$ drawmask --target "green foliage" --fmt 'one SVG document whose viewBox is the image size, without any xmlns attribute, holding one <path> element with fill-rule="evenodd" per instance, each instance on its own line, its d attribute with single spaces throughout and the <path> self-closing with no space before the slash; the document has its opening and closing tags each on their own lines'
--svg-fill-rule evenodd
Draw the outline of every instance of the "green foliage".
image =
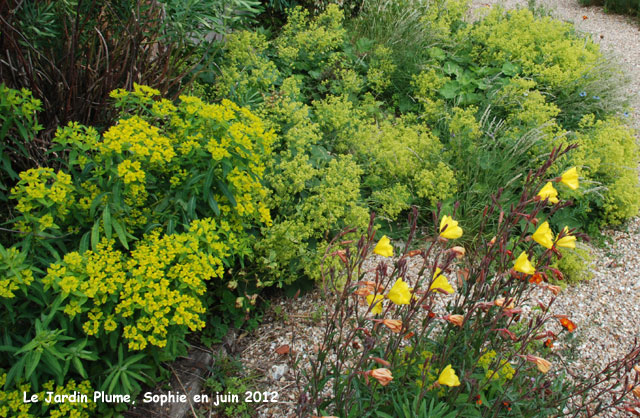
<svg viewBox="0 0 640 418">
<path fill-rule="evenodd" d="M 29 167 L 33 162 L 34 158 L 32 155 L 38 151 L 32 144 L 33 139 L 42 128 L 38 123 L 36 113 L 41 110 L 41 101 L 34 98 L 29 90 L 24 89 L 20 91 L 7 88 L 3 82 L 0 86 L 0 133 L 0 202 L 7 202 L 7 192 L 10 187 L 18 178 L 18 172 Z M 40 158 L 35 157 L 36 162 Z"/>
<path fill-rule="evenodd" d="M 590 280 L 593 276 L 590 266 L 592 261 L 592 257 L 589 251 L 583 248 L 577 248 L 575 249 L 562 249 L 561 252 L 562 257 L 557 259 L 552 265 L 554 267 L 560 270 L 563 276 L 563 281 L 556 284 L 566 283 L 571 284 L 576 284 L 584 280 Z"/>
<path fill-rule="evenodd" d="M 597 5 L 604 6 L 606 11 L 612 11 L 618 13 L 624 13 L 632 15 L 640 15 L 640 3 L 636 0 L 580 0 L 581 4 L 586 6 L 593 5 Z"/>
<path fill-rule="evenodd" d="M 222 325 L 240 322 L 255 304 L 259 283 L 224 274 L 252 258 L 252 236 L 272 223 L 267 201 L 270 192 L 262 183 L 274 136 L 253 113 L 228 101 L 213 105 L 185 95 L 178 104 L 158 97 L 159 91 L 136 84 L 133 91 L 117 90 L 112 93 L 121 116 L 118 122 L 101 135 L 93 128 L 74 123 L 58 130 L 55 140 L 62 170 L 42 167 L 23 171 L 11 193 L 17 215 L 10 220 L 18 235 L 12 248 L 0 247 L 2 279 L 0 365 L 8 369 L 4 383 L 7 390 L 29 382 L 34 391 L 48 378 L 60 385 L 76 377 L 90 380 L 92 386 L 109 393 L 135 394 L 158 378 L 162 362 L 171 361 L 186 351 L 186 335 L 205 328 L 205 313 Z"/>
</svg>

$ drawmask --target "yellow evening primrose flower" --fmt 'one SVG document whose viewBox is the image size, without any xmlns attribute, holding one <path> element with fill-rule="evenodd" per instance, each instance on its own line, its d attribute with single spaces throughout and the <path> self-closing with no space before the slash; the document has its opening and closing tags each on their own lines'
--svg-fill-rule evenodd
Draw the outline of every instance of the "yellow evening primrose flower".
<svg viewBox="0 0 640 418">
<path fill-rule="evenodd" d="M 398 305 L 405 305 L 410 303 L 411 297 L 411 292 L 406 282 L 399 278 L 394 284 L 390 290 L 387 296 L 392 302 Z"/>
<path fill-rule="evenodd" d="M 456 239 L 461 237 L 463 233 L 462 228 L 458 226 L 458 222 L 448 215 L 444 215 L 440 223 L 439 231 L 441 237 L 449 239 Z"/>
<path fill-rule="evenodd" d="M 557 191 L 553 186 L 551 182 L 547 182 L 544 187 L 540 190 L 537 196 L 539 196 L 541 200 L 548 199 L 549 202 L 555 204 L 559 202 L 559 200 L 557 197 L 558 193 Z"/>
<path fill-rule="evenodd" d="M 515 271 L 531 275 L 535 273 L 535 269 L 529 260 L 527 254 L 523 251 L 520 255 L 515 261 L 514 268 Z"/>
<path fill-rule="evenodd" d="M 373 251 L 376 254 L 386 257 L 392 257 L 393 255 L 393 247 L 391 246 L 389 238 L 385 235 L 379 241 L 376 245 Z"/>
<path fill-rule="evenodd" d="M 376 314 L 380 314 L 382 313 L 383 305 L 382 300 L 385 298 L 381 295 L 375 295 L 375 299 L 374 300 L 374 295 L 368 295 L 367 297 L 366 295 L 366 300 L 369 305 L 376 304 L 371 308 L 371 313 Z"/>
<path fill-rule="evenodd" d="M 437 382 L 441 385 L 445 385 L 451 387 L 459 386 L 460 382 L 458 377 L 455 373 L 455 371 L 450 364 L 443 369 L 438 378 Z"/>
<path fill-rule="evenodd" d="M 573 249 L 577 246 L 575 245 L 576 239 L 576 237 L 572 235 L 568 234 L 568 227 L 563 228 L 564 236 L 556 241 L 556 247 L 567 248 L 569 248 Z"/>
<path fill-rule="evenodd" d="M 437 288 L 441 289 L 450 294 L 454 293 L 455 290 L 453 288 L 449 283 L 446 277 L 441 274 L 441 268 L 436 268 L 434 275 L 434 279 L 429 289 L 430 290 Z"/>
<path fill-rule="evenodd" d="M 577 190 L 579 188 L 579 184 L 578 175 L 576 167 L 572 167 L 564 173 L 562 175 L 559 181 L 566 185 L 573 190 Z"/>
<path fill-rule="evenodd" d="M 545 248 L 550 249 L 553 245 L 553 241 L 554 237 L 548 222 L 546 220 L 538 227 L 532 236 L 533 240 Z"/>
</svg>

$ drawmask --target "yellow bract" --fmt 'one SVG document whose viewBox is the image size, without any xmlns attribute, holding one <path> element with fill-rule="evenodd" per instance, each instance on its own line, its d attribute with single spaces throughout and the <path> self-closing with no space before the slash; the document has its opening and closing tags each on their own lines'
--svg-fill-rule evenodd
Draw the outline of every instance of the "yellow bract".
<svg viewBox="0 0 640 418">
<path fill-rule="evenodd" d="M 553 233 L 550 228 L 549 223 L 546 221 L 539 226 L 532 236 L 533 240 L 545 248 L 550 249 L 553 245 Z"/>
<path fill-rule="evenodd" d="M 573 190 L 577 190 L 579 187 L 579 182 L 578 175 L 576 167 L 572 167 L 564 173 L 562 175 L 560 181 L 564 184 Z"/>
<path fill-rule="evenodd" d="M 392 302 L 398 305 L 405 305 L 410 303 L 411 297 L 411 292 L 406 282 L 399 278 L 394 284 L 390 290 L 387 296 Z"/>
<path fill-rule="evenodd" d="M 558 193 L 557 191 L 553 186 L 551 182 L 547 182 L 544 187 L 540 190 L 537 196 L 539 196 L 541 200 L 548 199 L 549 202 L 555 204 L 559 202 L 559 200 L 557 197 Z"/>
<path fill-rule="evenodd" d="M 528 258 L 527 254 L 523 251 L 520 255 L 515 261 L 514 268 L 515 271 L 531 275 L 535 273 L 535 267 L 531 263 Z"/>
<path fill-rule="evenodd" d="M 388 237 L 385 234 L 379 241 L 376 245 L 373 251 L 376 254 L 386 257 L 392 257 L 393 255 L 393 248 Z"/>
<path fill-rule="evenodd" d="M 442 385 L 445 385 L 451 387 L 459 386 L 460 384 L 459 379 L 450 363 L 443 369 L 438 378 L 437 382 Z"/>
<path fill-rule="evenodd" d="M 447 279 L 441 272 L 440 268 L 436 268 L 434 275 L 434 279 L 429 289 L 432 290 L 438 288 L 443 290 L 450 294 L 454 293 L 455 291 L 449 283 Z"/>
<path fill-rule="evenodd" d="M 458 222 L 451 217 L 445 214 L 441 220 L 439 230 L 441 237 L 449 239 L 456 239 L 461 237 L 463 233 L 462 228 L 458 226 Z"/>
</svg>

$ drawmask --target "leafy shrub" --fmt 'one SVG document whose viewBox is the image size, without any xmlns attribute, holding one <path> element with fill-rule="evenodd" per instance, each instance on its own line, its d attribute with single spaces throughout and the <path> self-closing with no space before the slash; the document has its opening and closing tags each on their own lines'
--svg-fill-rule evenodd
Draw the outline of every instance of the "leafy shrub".
<svg viewBox="0 0 640 418">
<path fill-rule="evenodd" d="M 640 15 L 640 3 L 637 2 L 637 0 L 580 0 L 581 4 L 586 6 L 591 5 L 598 5 L 605 6 L 606 10 L 607 10 L 619 13 L 625 13 L 633 15 Z"/>
<path fill-rule="evenodd" d="M 256 301 L 255 291 L 263 284 L 226 274 L 252 256 L 253 234 L 272 223 L 267 203 L 268 189 L 261 183 L 274 137 L 255 114 L 228 101 L 213 105 L 185 95 L 178 104 L 157 97 L 160 91 L 136 84 L 133 91 L 118 90 L 111 93 L 121 114 L 119 121 L 100 136 L 94 128 L 72 123 L 56 132 L 61 171 L 43 167 L 22 171 L 12 193 L 17 215 L 11 221 L 17 233 L 12 248 L 0 246 L 2 294 L 0 366 L 7 369 L 5 389 L 29 383 L 36 392 L 47 379 L 54 379 L 59 386 L 76 377 L 89 378 L 92 386 L 107 392 L 137 394 L 143 384 L 153 384 L 162 370 L 161 364 L 185 353 L 187 334 L 204 329 L 207 313 L 220 327 L 211 333 L 219 337 L 229 322 L 242 322 Z"/>
<path fill-rule="evenodd" d="M 561 271 L 562 275 L 562 280 L 555 280 L 554 283 L 557 284 L 562 285 L 563 283 L 574 284 L 584 280 L 589 280 L 594 276 L 590 268 L 592 258 L 590 253 L 587 249 L 581 248 L 577 248 L 575 249 L 562 249 L 560 252 L 563 257 L 559 258 L 551 265 Z"/>
</svg>

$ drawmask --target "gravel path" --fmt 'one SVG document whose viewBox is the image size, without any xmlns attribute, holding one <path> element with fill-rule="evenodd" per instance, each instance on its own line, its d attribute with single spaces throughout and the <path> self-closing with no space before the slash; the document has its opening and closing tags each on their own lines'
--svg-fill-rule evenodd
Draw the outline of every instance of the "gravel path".
<svg viewBox="0 0 640 418">
<path fill-rule="evenodd" d="M 565 289 L 552 306 L 555 314 L 568 314 L 578 327 L 575 333 L 578 355 L 572 367 L 585 373 L 601 369 L 610 361 L 625 354 L 632 345 L 634 337 L 640 337 L 640 218 L 636 217 L 617 230 L 607 230 L 603 233 L 612 240 L 604 249 L 591 248 L 595 260 L 592 265 L 593 279 Z M 281 404 L 261 405 L 258 409 L 260 417 L 291 416 L 295 399 L 295 384 L 288 368 L 286 355 L 278 354 L 277 349 L 291 343 L 294 334 L 296 350 L 304 357 L 316 351 L 322 330 L 319 321 L 321 310 L 316 292 L 293 301 L 285 300 L 275 302 L 277 315 L 273 314 L 248 341 L 241 356 L 245 368 L 262 372 L 265 376 L 263 383 L 279 393 Z M 554 17 L 574 23 L 578 30 L 592 34 L 593 39 L 600 44 L 603 50 L 625 65 L 631 77 L 629 88 L 633 98 L 632 124 L 640 129 L 640 26 L 628 17 L 606 14 L 600 7 L 581 7 L 577 0 L 538 0 L 536 4 L 550 10 Z M 481 13 L 496 4 L 501 4 L 506 8 L 527 7 L 527 0 L 473 0 L 473 13 Z M 623 417 L 620 412 L 611 412 L 600 417 Z"/>
</svg>

